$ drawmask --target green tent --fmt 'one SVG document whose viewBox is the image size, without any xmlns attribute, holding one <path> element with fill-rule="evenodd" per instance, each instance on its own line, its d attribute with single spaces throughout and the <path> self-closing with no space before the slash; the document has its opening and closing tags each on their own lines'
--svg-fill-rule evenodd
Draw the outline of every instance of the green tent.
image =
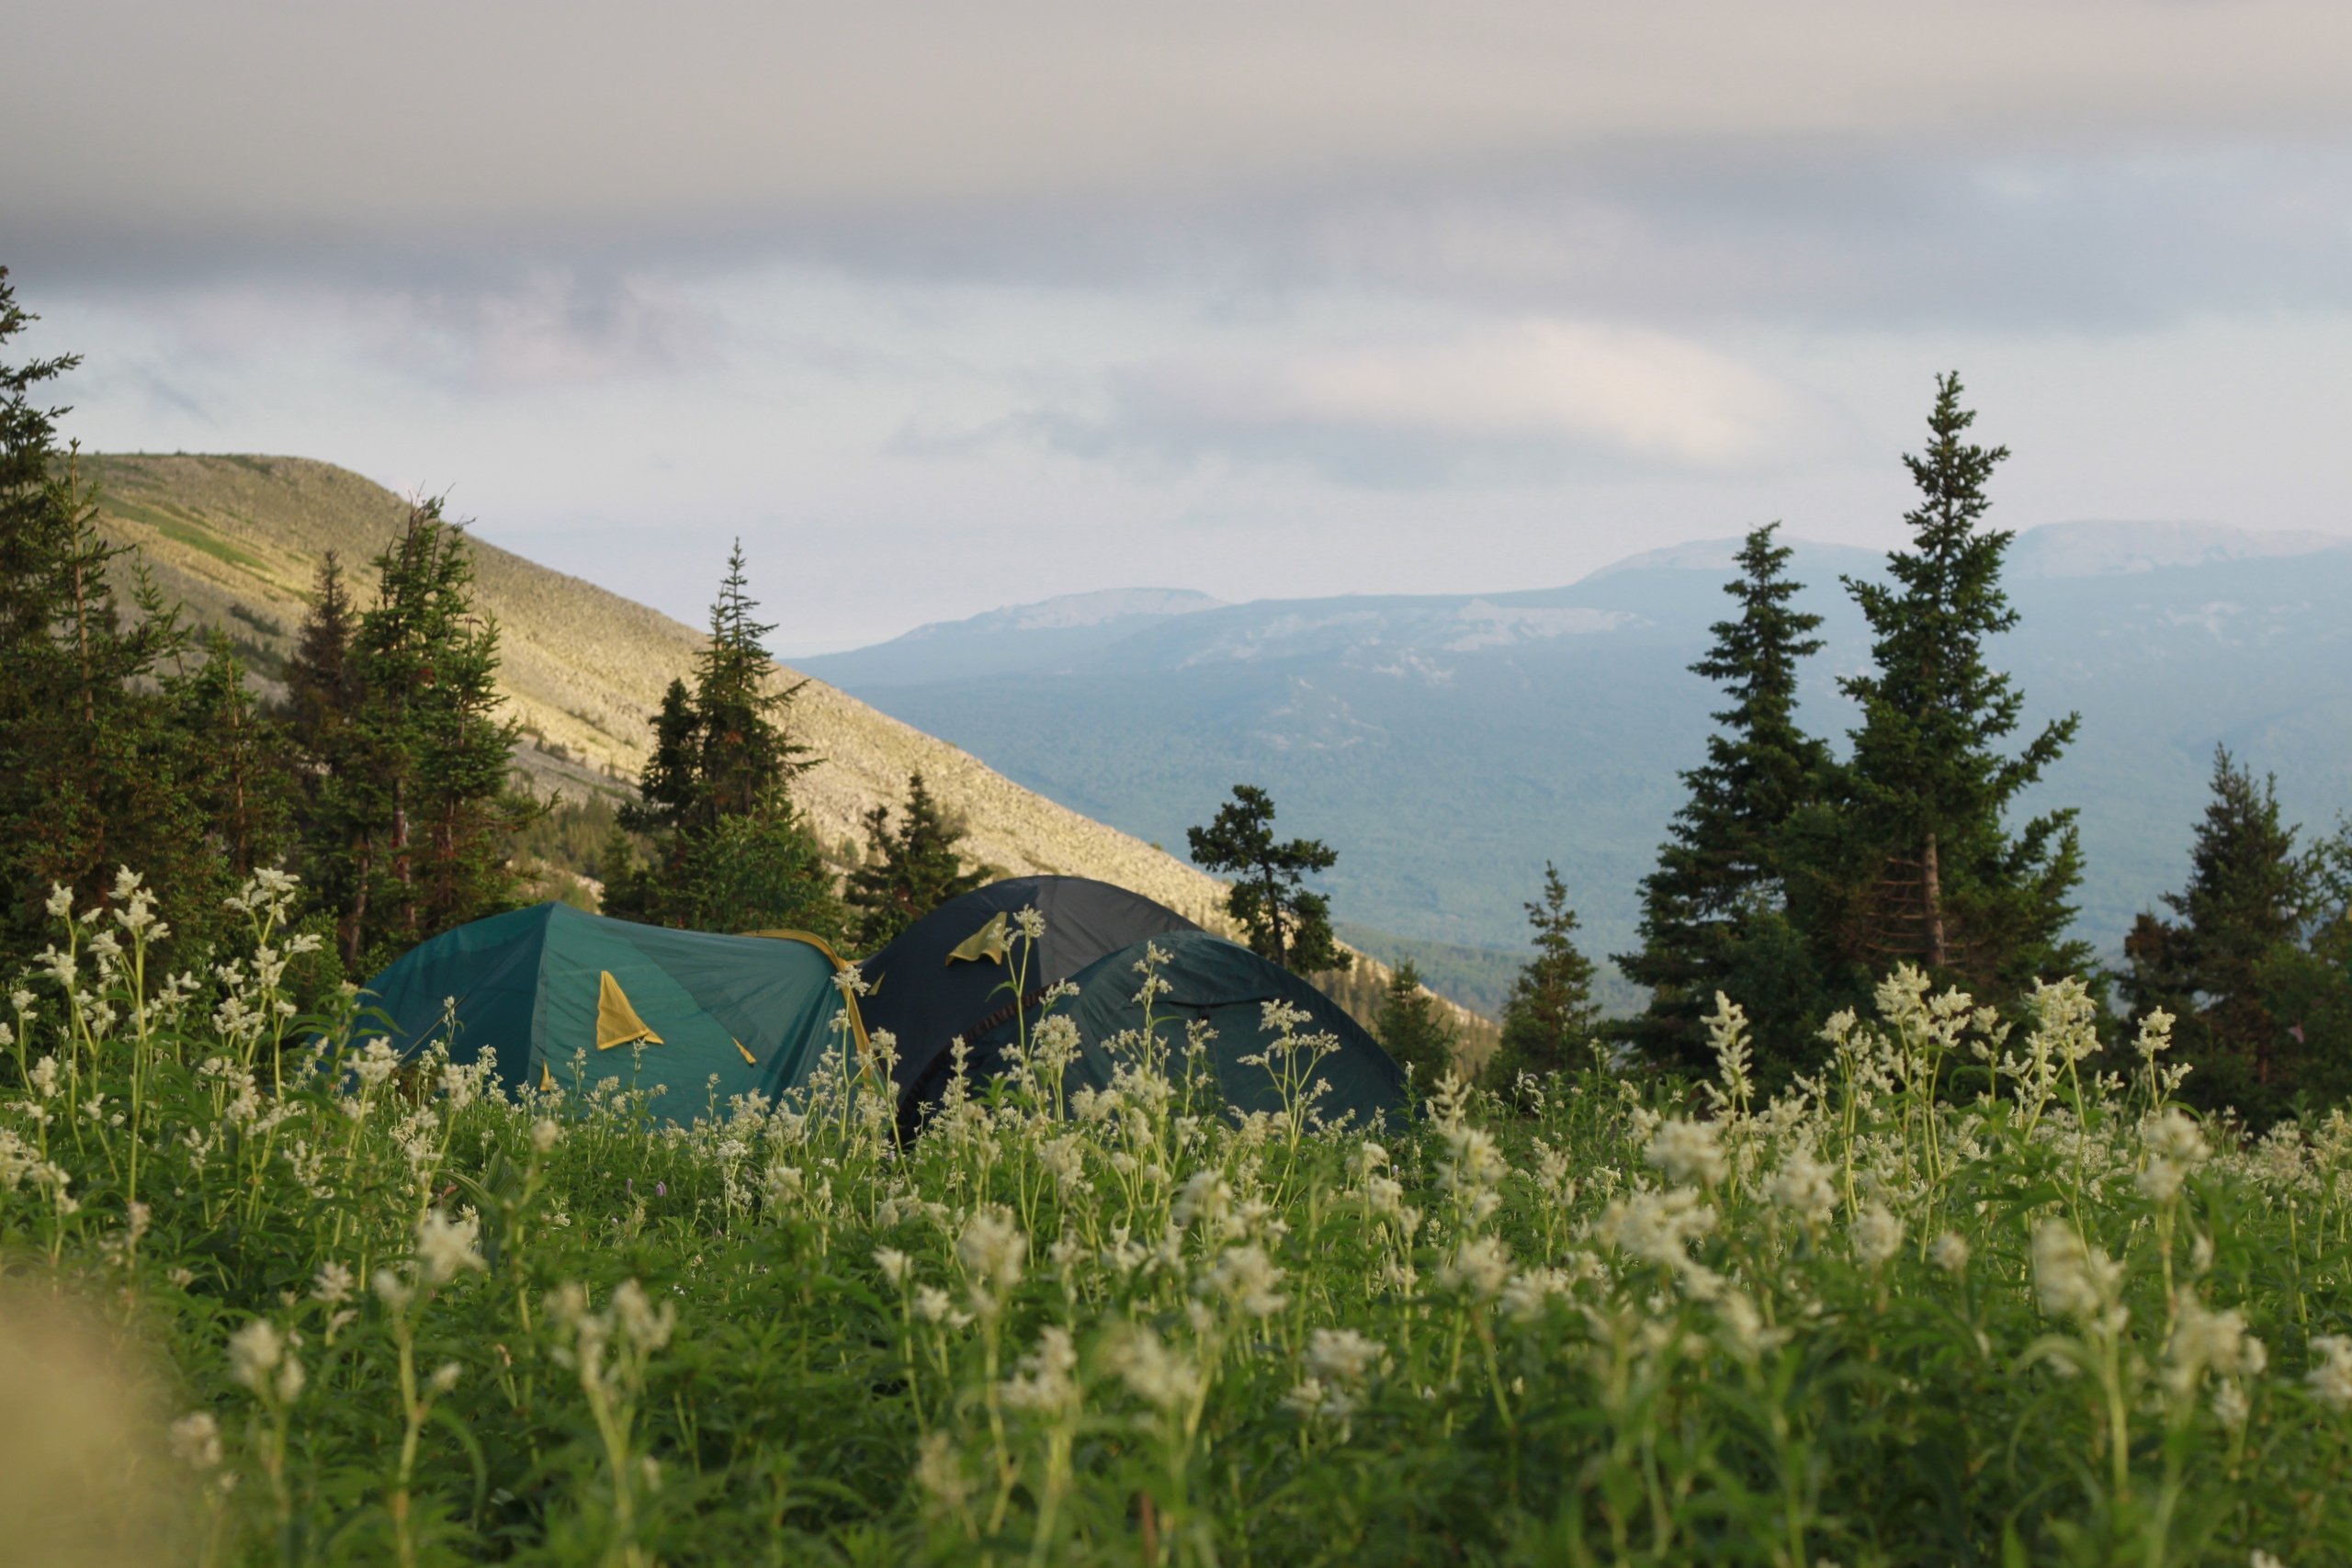
<svg viewBox="0 0 2352 1568">
<path fill-rule="evenodd" d="M 1196 930 L 1159 934 L 1101 957 L 1073 976 L 1078 994 L 1057 1007 L 1078 1025 L 1081 1053 L 1065 1077 L 1066 1089 L 1109 1087 L 1114 1062 L 1105 1043 L 1145 1023 L 1137 966 L 1152 945 L 1166 957 L 1156 972 L 1168 987 L 1152 1009 L 1162 1047 L 1181 1053 L 1190 1022 L 1198 1020 L 1215 1032 L 1207 1055 L 1217 1088 L 1227 1103 L 1240 1112 L 1278 1111 L 1283 1100 L 1267 1069 L 1240 1059 L 1263 1051 L 1273 1035 L 1263 1025 L 1263 1006 L 1277 999 L 1309 1015 L 1298 1032 L 1329 1035 L 1338 1047 L 1316 1067 L 1316 1077 L 1329 1086 L 1317 1106 L 1331 1121 L 1351 1112 L 1359 1127 L 1384 1121 L 1407 1106 L 1406 1077 L 1391 1057 L 1354 1019 L 1314 986 L 1233 942 Z M 992 1027 L 973 1043 L 969 1070 L 978 1082 L 1004 1069 L 1017 1026 L 1009 1021 Z"/>
<path fill-rule="evenodd" d="M 688 1122 L 745 1091 L 774 1096 L 807 1082 L 847 1008 L 848 1034 L 861 1051 L 865 1039 L 854 1005 L 833 982 L 843 964 L 821 940 L 795 931 L 734 936 L 666 929 L 600 917 L 553 902 L 466 924 L 419 945 L 370 981 L 360 1001 L 383 1014 L 358 1037 L 387 1037 L 405 1057 L 447 1035 L 454 1061 L 469 1062 L 487 1052 L 508 1086 L 591 1088 L 609 1077 L 627 1087 L 664 1089 L 654 1109 L 673 1121 Z M 454 1032 L 444 1022 L 454 1009 Z"/>
</svg>

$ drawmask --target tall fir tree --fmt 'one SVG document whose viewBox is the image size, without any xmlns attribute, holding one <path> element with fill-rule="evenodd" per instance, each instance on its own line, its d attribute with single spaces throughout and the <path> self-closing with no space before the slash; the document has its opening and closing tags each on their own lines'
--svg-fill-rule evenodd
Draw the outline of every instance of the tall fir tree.
<svg viewBox="0 0 2352 1568">
<path fill-rule="evenodd" d="M 2009 834 L 2005 812 L 2061 754 L 2079 725 L 2075 714 L 2044 726 L 2013 756 L 2002 749 L 2018 728 L 2023 695 L 1987 659 L 1985 644 L 2018 622 L 1999 581 L 2011 534 L 1984 526 L 1987 479 L 2008 452 L 1966 440 L 1976 415 L 1963 407 L 1957 374 L 1939 377 L 1925 451 L 1904 458 L 1921 498 L 1905 518 L 1914 547 L 1889 556 L 1889 581 L 1844 579 L 1872 630 L 1872 671 L 1839 682 L 1862 712 L 1832 804 L 1798 813 L 1786 843 L 1804 869 L 1787 877 L 1792 914 L 1815 948 L 1831 1000 L 1860 1003 L 1884 971 L 1908 961 L 1996 1006 L 2015 1003 L 2035 981 L 2086 968 L 2089 950 L 2064 937 L 2082 863 L 2072 809 L 2038 816 Z"/>
<path fill-rule="evenodd" d="M 2290 1025 L 2273 1010 L 2276 966 L 2298 946 L 2313 901 L 2316 866 L 2295 850 L 2296 829 L 2282 822 L 2273 778 L 2257 779 L 2217 747 L 2209 805 L 2195 832 L 2188 881 L 2182 891 L 2163 896 L 2175 919 L 2143 912 L 2127 939 L 2122 993 L 2141 1016 L 2159 1007 L 2175 1016 L 2175 1056 L 2194 1068 L 2183 1089 L 2188 1099 L 2211 1110 L 2229 1105 L 2266 1123 L 2287 1111 L 2298 1087 Z"/>
<path fill-rule="evenodd" d="M 294 743 L 308 752 L 320 753 L 332 750 L 331 733 L 349 724 L 357 707 L 357 695 L 351 658 L 356 612 L 337 552 L 327 550 L 314 580 L 310 609 L 297 632 L 296 647 L 284 670 L 285 696 L 279 713 Z"/>
<path fill-rule="evenodd" d="M 1227 911 L 1244 931 L 1249 945 L 1262 957 L 1301 975 L 1347 969 L 1351 955 L 1339 947 L 1329 924 L 1328 897 L 1304 886 L 1305 875 L 1330 869 L 1338 854 L 1319 840 L 1298 839 L 1278 842 L 1272 834 L 1275 807 L 1268 792 L 1256 786 L 1238 784 L 1209 825 L 1187 829 L 1191 859 L 1204 870 L 1233 874 L 1237 878 L 1227 896 Z"/>
<path fill-rule="evenodd" d="M 1589 1064 L 1600 1022 L 1600 1011 L 1591 994 L 1595 970 L 1574 941 L 1579 919 L 1567 903 L 1567 889 L 1555 866 L 1546 862 L 1542 897 L 1525 905 L 1536 953 L 1515 977 L 1502 1011 L 1499 1046 L 1487 1066 L 1486 1077 L 1499 1086 L 1509 1087 L 1523 1073 L 1544 1077 Z"/>
<path fill-rule="evenodd" d="M 639 799 L 625 807 L 599 860 L 605 913 L 655 924 L 719 930 L 796 929 L 831 939 L 842 937 L 848 919 L 821 846 L 791 801 L 790 781 L 818 761 L 786 725 L 797 685 L 774 690 L 775 665 L 763 641 L 774 626 L 759 620 L 738 539 L 713 605 L 708 639 L 693 670 L 693 684 L 673 679 L 654 718 L 652 748 L 640 775 Z M 650 864 L 638 863 L 640 846 L 650 851 Z"/>
<path fill-rule="evenodd" d="M 439 500 L 413 504 L 401 531 L 372 562 L 379 580 L 373 602 L 353 618 L 335 567 L 325 568 L 289 671 L 288 723 L 307 764 L 302 837 L 316 894 L 334 910 L 343 961 L 356 970 L 451 927 L 512 907 L 519 886 L 504 852 L 510 836 L 546 808 L 515 788 L 511 767 L 517 726 L 498 716 L 498 629 L 471 604 L 472 563 L 462 528 L 445 518 Z"/>
<path fill-rule="evenodd" d="M 1642 889 L 1641 948 L 1617 959 L 1626 977 L 1651 989 L 1646 1010 L 1612 1032 L 1652 1065 L 1697 1073 L 1713 1068 L 1702 1023 L 1718 990 L 1738 997 L 1751 1011 L 1760 1059 L 1803 1058 L 1813 1032 L 1811 987 L 1786 917 L 1781 835 L 1794 816 L 1819 799 L 1831 761 L 1826 746 L 1797 726 L 1796 712 L 1801 662 L 1820 650 L 1820 616 L 1793 607 L 1803 587 L 1786 575 L 1792 549 L 1775 541 L 1776 523 L 1749 532 L 1736 559 L 1740 571 L 1724 586 L 1739 614 L 1713 626 L 1713 644 L 1690 671 L 1720 684 L 1732 702 L 1712 716 L 1722 728 L 1709 739 L 1705 763 L 1680 775 L 1690 793 Z"/>
<path fill-rule="evenodd" d="M 227 636 L 217 631 L 204 640 L 200 660 L 164 678 L 163 684 L 182 744 L 181 787 L 209 826 L 213 850 L 227 878 L 241 883 L 257 869 L 278 864 L 290 849 L 298 796 L 294 759 L 286 731 L 266 711 L 248 684 L 245 667 Z"/>
<path fill-rule="evenodd" d="M 297 866 L 314 903 L 334 916 L 337 953 L 345 964 L 356 962 L 362 943 L 367 888 L 373 875 L 373 792 L 367 775 L 370 751 L 360 728 L 361 694 L 353 653 L 358 614 L 337 555 L 329 551 L 316 575 L 311 604 L 285 671 L 286 695 L 277 712 L 297 760 Z"/>
<path fill-rule="evenodd" d="M 757 618 L 758 603 L 750 597 L 741 539 L 733 547 L 712 613 L 709 638 L 696 663 L 695 699 L 701 750 L 696 826 L 708 827 L 723 817 L 763 815 L 787 797 L 792 778 L 816 764 L 809 748 L 791 737 L 785 719 L 801 684 L 773 690 L 774 661 L 763 642 L 775 626 Z"/>
<path fill-rule="evenodd" d="M 97 531 L 96 494 L 82 479 L 74 450 L 58 448 L 56 423 L 68 411 L 40 402 L 44 386 L 80 363 L 66 355 L 0 366 L 0 947 L 20 955 L 43 939 L 42 904 L 52 884 L 72 888 L 78 905 L 104 902 L 119 867 L 138 869 L 164 897 L 164 914 L 190 945 L 218 925 L 227 874 L 199 797 L 183 785 L 190 752 L 173 705 L 158 689 L 184 637 L 175 609 L 161 603 L 127 547 L 111 544 Z M 5 269 L 0 269 L 0 347 L 36 319 L 17 306 Z M 113 582 L 126 570 L 137 578 L 135 613 L 126 616 Z"/>
<path fill-rule="evenodd" d="M 1374 1033 L 1389 1055 L 1410 1072 L 1417 1092 L 1426 1093 L 1445 1076 L 1457 1071 L 1458 1033 L 1441 1010 L 1435 998 L 1425 988 L 1416 964 L 1408 960 L 1400 962 L 1391 974 L 1374 1020 Z"/>
<path fill-rule="evenodd" d="M 910 776 L 907 804 L 895 829 L 888 806 L 877 805 L 865 814 L 866 847 L 865 863 L 850 873 L 845 899 L 858 914 L 854 940 L 860 952 L 874 953 L 938 906 L 979 887 L 993 878 L 993 867 L 967 865 L 957 848 L 962 833 L 944 818 L 919 772 Z"/>
</svg>

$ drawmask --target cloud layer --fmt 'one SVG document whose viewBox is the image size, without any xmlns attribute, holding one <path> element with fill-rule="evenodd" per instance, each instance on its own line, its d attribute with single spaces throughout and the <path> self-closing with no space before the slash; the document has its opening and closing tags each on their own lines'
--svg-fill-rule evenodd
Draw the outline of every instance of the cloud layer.
<svg viewBox="0 0 2352 1568">
<path fill-rule="evenodd" d="M 803 642 L 849 640 L 1020 599 L 1147 580 L 1250 595 L 1555 582 L 1631 550 L 1781 515 L 1812 536 L 1883 541 L 1931 372 L 1960 365 L 2018 456 L 1999 492 L 2010 522 L 2147 514 L 2348 530 L 2352 265 L 2352 8 L 2336 0 L 1674 1 L 1645 6 L 1530 0 L 994 4 L 377 0 L 35 0 L 0 49 L 0 144 L 20 150 L 0 191 L 0 258 L 43 323 L 36 349 L 86 351 L 73 430 L 98 446 L 293 450 L 457 491 L 484 530 L 691 616 L 732 533 L 790 565 Z"/>
</svg>

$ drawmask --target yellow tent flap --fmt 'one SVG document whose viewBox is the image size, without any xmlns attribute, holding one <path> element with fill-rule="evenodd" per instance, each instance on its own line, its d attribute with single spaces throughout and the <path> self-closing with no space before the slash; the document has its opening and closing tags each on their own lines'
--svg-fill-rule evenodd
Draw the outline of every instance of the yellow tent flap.
<svg viewBox="0 0 2352 1568">
<path fill-rule="evenodd" d="M 1000 963 L 1004 961 L 1009 951 L 1008 916 L 1001 911 L 949 953 L 947 962 L 978 962 L 983 959 Z"/>
<path fill-rule="evenodd" d="M 662 1038 L 640 1019 L 610 971 L 600 971 L 600 992 L 597 1010 L 595 1045 L 599 1051 L 637 1043 L 660 1044 Z"/>
</svg>

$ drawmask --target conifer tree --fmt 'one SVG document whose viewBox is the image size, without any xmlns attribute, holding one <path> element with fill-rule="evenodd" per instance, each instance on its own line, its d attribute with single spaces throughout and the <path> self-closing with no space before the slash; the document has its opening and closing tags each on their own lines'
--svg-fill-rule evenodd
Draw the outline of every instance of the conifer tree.
<svg viewBox="0 0 2352 1568">
<path fill-rule="evenodd" d="M 815 764 L 808 747 L 790 737 L 784 719 L 801 685 L 772 692 L 773 660 L 763 642 L 775 626 L 756 619 L 757 603 L 750 597 L 741 539 L 734 544 L 712 613 L 708 643 L 696 661 L 695 700 L 701 754 L 697 775 L 699 795 L 692 825 L 707 828 L 723 817 L 760 815 L 772 809 L 787 795 L 792 778 Z"/>
<path fill-rule="evenodd" d="M 2018 727 L 2023 695 L 1986 658 L 1986 641 L 2017 624 L 1999 578 L 2012 534 L 1984 526 L 1986 480 L 2008 451 L 1967 441 L 1975 414 L 1962 406 L 1958 375 L 1939 377 L 1926 450 L 1905 459 L 1921 498 L 1905 518 L 1914 546 L 1889 557 L 1891 582 L 1844 579 L 1872 630 L 1872 671 L 1840 682 L 1862 711 L 1833 812 L 1801 813 L 1792 840 L 1803 842 L 1806 874 L 1789 880 L 1800 926 L 1819 947 L 1849 1000 L 1860 1000 L 1880 974 L 1906 960 L 1995 1005 L 2015 1001 L 2035 979 L 2086 968 L 2088 950 L 2064 938 L 2081 862 L 2073 811 L 2064 809 L 2028 821 L 2012 838 L 2003 813 L 2062 753 L 2079 724 L 2075 715 L 2047 724 L 2012 757 L 2001 749 Z"/>
<path fill-rule="evenodd" d="M 2265 1122 L 2284 1111 L 2295 1089 L 2289 1026 L 2272 1009 L 2273 966 L 2298 944 L 2313 899 L 2315 865 L 2295 851 L 2296 828 L 2282 823 L 2273 777 L 2259 781 L 2217 747 L 2209 805 L 2196 830 L 2187 886 L 2162 898 L 2176 919 L 2143 912 L 2127 939 L 2123 993 L 2141 1015 L 2160 1007 L 2175 1015 L 2175 1055 L 2194 1067 L 2184 1091 L 2193 1101 L 2216 1109 L 2228 1104 Z"/>
<path fill-rule="evenodd" d="M 1658 1066 L 1702 1073 L 1712 1066 L 1702 1022 L 1719 990 L 1737 996 L 1751 1010 L 1760 1057 L 1802 1055 L 1814 1022 L 1804 1016 L 1809 998 L 1788 998 L 1787 961 L 1795 950 L 1785 918 L 1781 860 L 1782 834 L 1792 818 L 1819 797 L 1830 761 L 1825 745 L 1801 729 L 1795 720 L 1800 664 L 1821 649 L 1820 616 L 1792 607 L 1802 586 L 1785 574 L 1792 549 L 1774 541 L 1777 524 L 1751 530 L 1736 558 L 1739 572 L 1725 587 L 1739 614 L 1713 626 L 1713 645 L 1690 670 L 1722 686 L 1732 704 L 1712 716 L 1723 728 L 1708 739 L 1706 763 L 1680 775 L 1690 793 L 1642 889 L 1641 949 L 1617 959 L 1626 977 L 1651 989 L 1646 1010 L 1614 1032 L 1645 1059 Z"/>
<path fill-rule="evenodd" d="M 356 613 L 336 551 L 326 551 L 315 578 L 311 607 L 298 630 L 295 649 L 283 671 L 287 695 L 280 711 L 293 742 L 309 753 L 321 754 L 332 750 L 331 733 L 349 723 L 356 708 L 356 690 L 350 661 Z"/>
<path fill-rule="evenodd" d="M 896 829 L 891 828 L 889 807 L 878 804 L 865 814 L 866 860 L 849 875 L 845 899 L 859 914 L 854 939 L 860 952 L 874 953 L 938 906 L 979 887 L 992 878 L 993 867 L 967 867 L 956 847 L 962 834 L 944 818 L 919 772 L 910 775 L 907 805 Z"/>
<path fill-rule="evenodd" d="M 74 889 L 77 906 L 104 901 L 119 866 L 131 865 L 164 894 L 164 914 L 190 943 L 217 923 L 221 867 L 198 802 L 181 784 L 186 756 L 158 682 L 184 636 L 175 610 L 164 604 L 140 573 L 136 615 L 125 617 L 111 580 L 125 551 L 99 536 L 95 494 L 82 480 L 74 451 L 56 446 L 56 422 L 66 411 L 39 403 L 40 389 L 80 362 L 67 355 L 0 367 L 0 946 L 20 953 L 40 941 L 42 902 L 53 883 Z M 0 268 L 0 346 L 31 324 Z"/>
<path fill-rule="evenodd" d="M 1535 955 L 1516 976 L 1502 1012 L 1499 1047 L 1487 1070 L 1489 1080 L 1507 1088 L 1522 1073 L 1551 1075 L 1586 1064 L 1600 1024 L 1600 1010 L 1590 995 L 1595 970 L 1574 942 L 1578 918 L 1567 902 L 1567 890 L 1555 865 L 1547 862 L 1542 897 L 1524 905 L 1533 934 Z"/>
<path fill-rule="evenodd" d="M 1450 1021 L 1442 1015 L 1435 998 L 1425 989 L 1416 965 L 1408 959 L 1399 963 L 1391 975 L 1374 1021 L 1374 1035 L 1396 1064 L 1409 1070 L 1417 1091 L 1426 1092 L 1454 1069 L 1458 1038 Z"/>
<path fill-rule="evenodd" d="M 1204 870 L 1235 874 L 1238 878 L 1227 896 L 1227 909 L 1246 933 L 1249 945 L 1262 957 L 1302 975 L 1346 969 L 1351 956 L 1339 947 L 1329 924 L 1328 897 L 1304 887 L 1304 875 L 1331 868 L 1337 853 L 1320 841 L 1299 839 L 1278 843 L 1273 837 L 1274 804 L 1264 789 L 1239 784 L 1209 825 L 1187 829 L 1192 860 Z"/>
<path fill-rule="evenodd" d="M 285 730 L 268 715 L 246 683 L 245 667 L 226 635 L 216 631 L 205 640 L 201 662 L 169 676 L 163 683 L 181 741 L 180 786 L 210 827 L 212 844 L 227 881 L 241 884 L 256 869 L 277 864 L 289 849 L 297 799 L 294 761 Z"/>
<path fill-rule="evenodd" d="M 374 874 L 372 791 L 367 774 L 369 749 L 359 728 L 361 695 L 353 656 L 357 614 L 337 556 L 330 550 L 316 575 L 311 607 L 297 633 L 296 646 L 285 671 L 286 697 L 278 711 L 298 761 L 297 864 L 313 902 L 334 916 L 338 954 L 346 964 L 356 962 L 361 946 L 367 891 Z"/>
<path fill-rule="evenodd" d="M 639 777 L 639 799 L 624 807 L 599 862 L 605 913 L 652 923 L 719 930 L 795 929 L 834 939 L 847 919 L 820 845 L 790 800 L 790 780 L 817 762 L 808 747 L 791 737 L 785 721 L 798 686 L 771 690 L 775 666 L 763 640 L 775 627 L 757 619 L 740 539 L 733 547 L 712 612 L 708 642 L 695 664 L 693 684 L 673 679 L 654 718 L 653 747 Z M 640 843 L 652 851 L 650 865 L 636 862 Z"/>
<path fill-rule="evenodd" d="M 513 786 L 511 758 L 518 727 L 497 716 L 498 627 L 471 605 L 472 564 L 461 527 L 445 519 L 439 500 L 413 504 L 401 533 L 372 562 L 379 580 L 373 602 L 353 620 L 336 567 L 326 566 L 289 674 L 289 724 L 305 755 L 311 784 L 304 807 L 305 858 L 318 896 L 335 911 L 342 958 L 356 970 L 458 924 L 512 907 L 518 889 L 504 850 L 511 835 L 546 808 Z"/>
</svg>

